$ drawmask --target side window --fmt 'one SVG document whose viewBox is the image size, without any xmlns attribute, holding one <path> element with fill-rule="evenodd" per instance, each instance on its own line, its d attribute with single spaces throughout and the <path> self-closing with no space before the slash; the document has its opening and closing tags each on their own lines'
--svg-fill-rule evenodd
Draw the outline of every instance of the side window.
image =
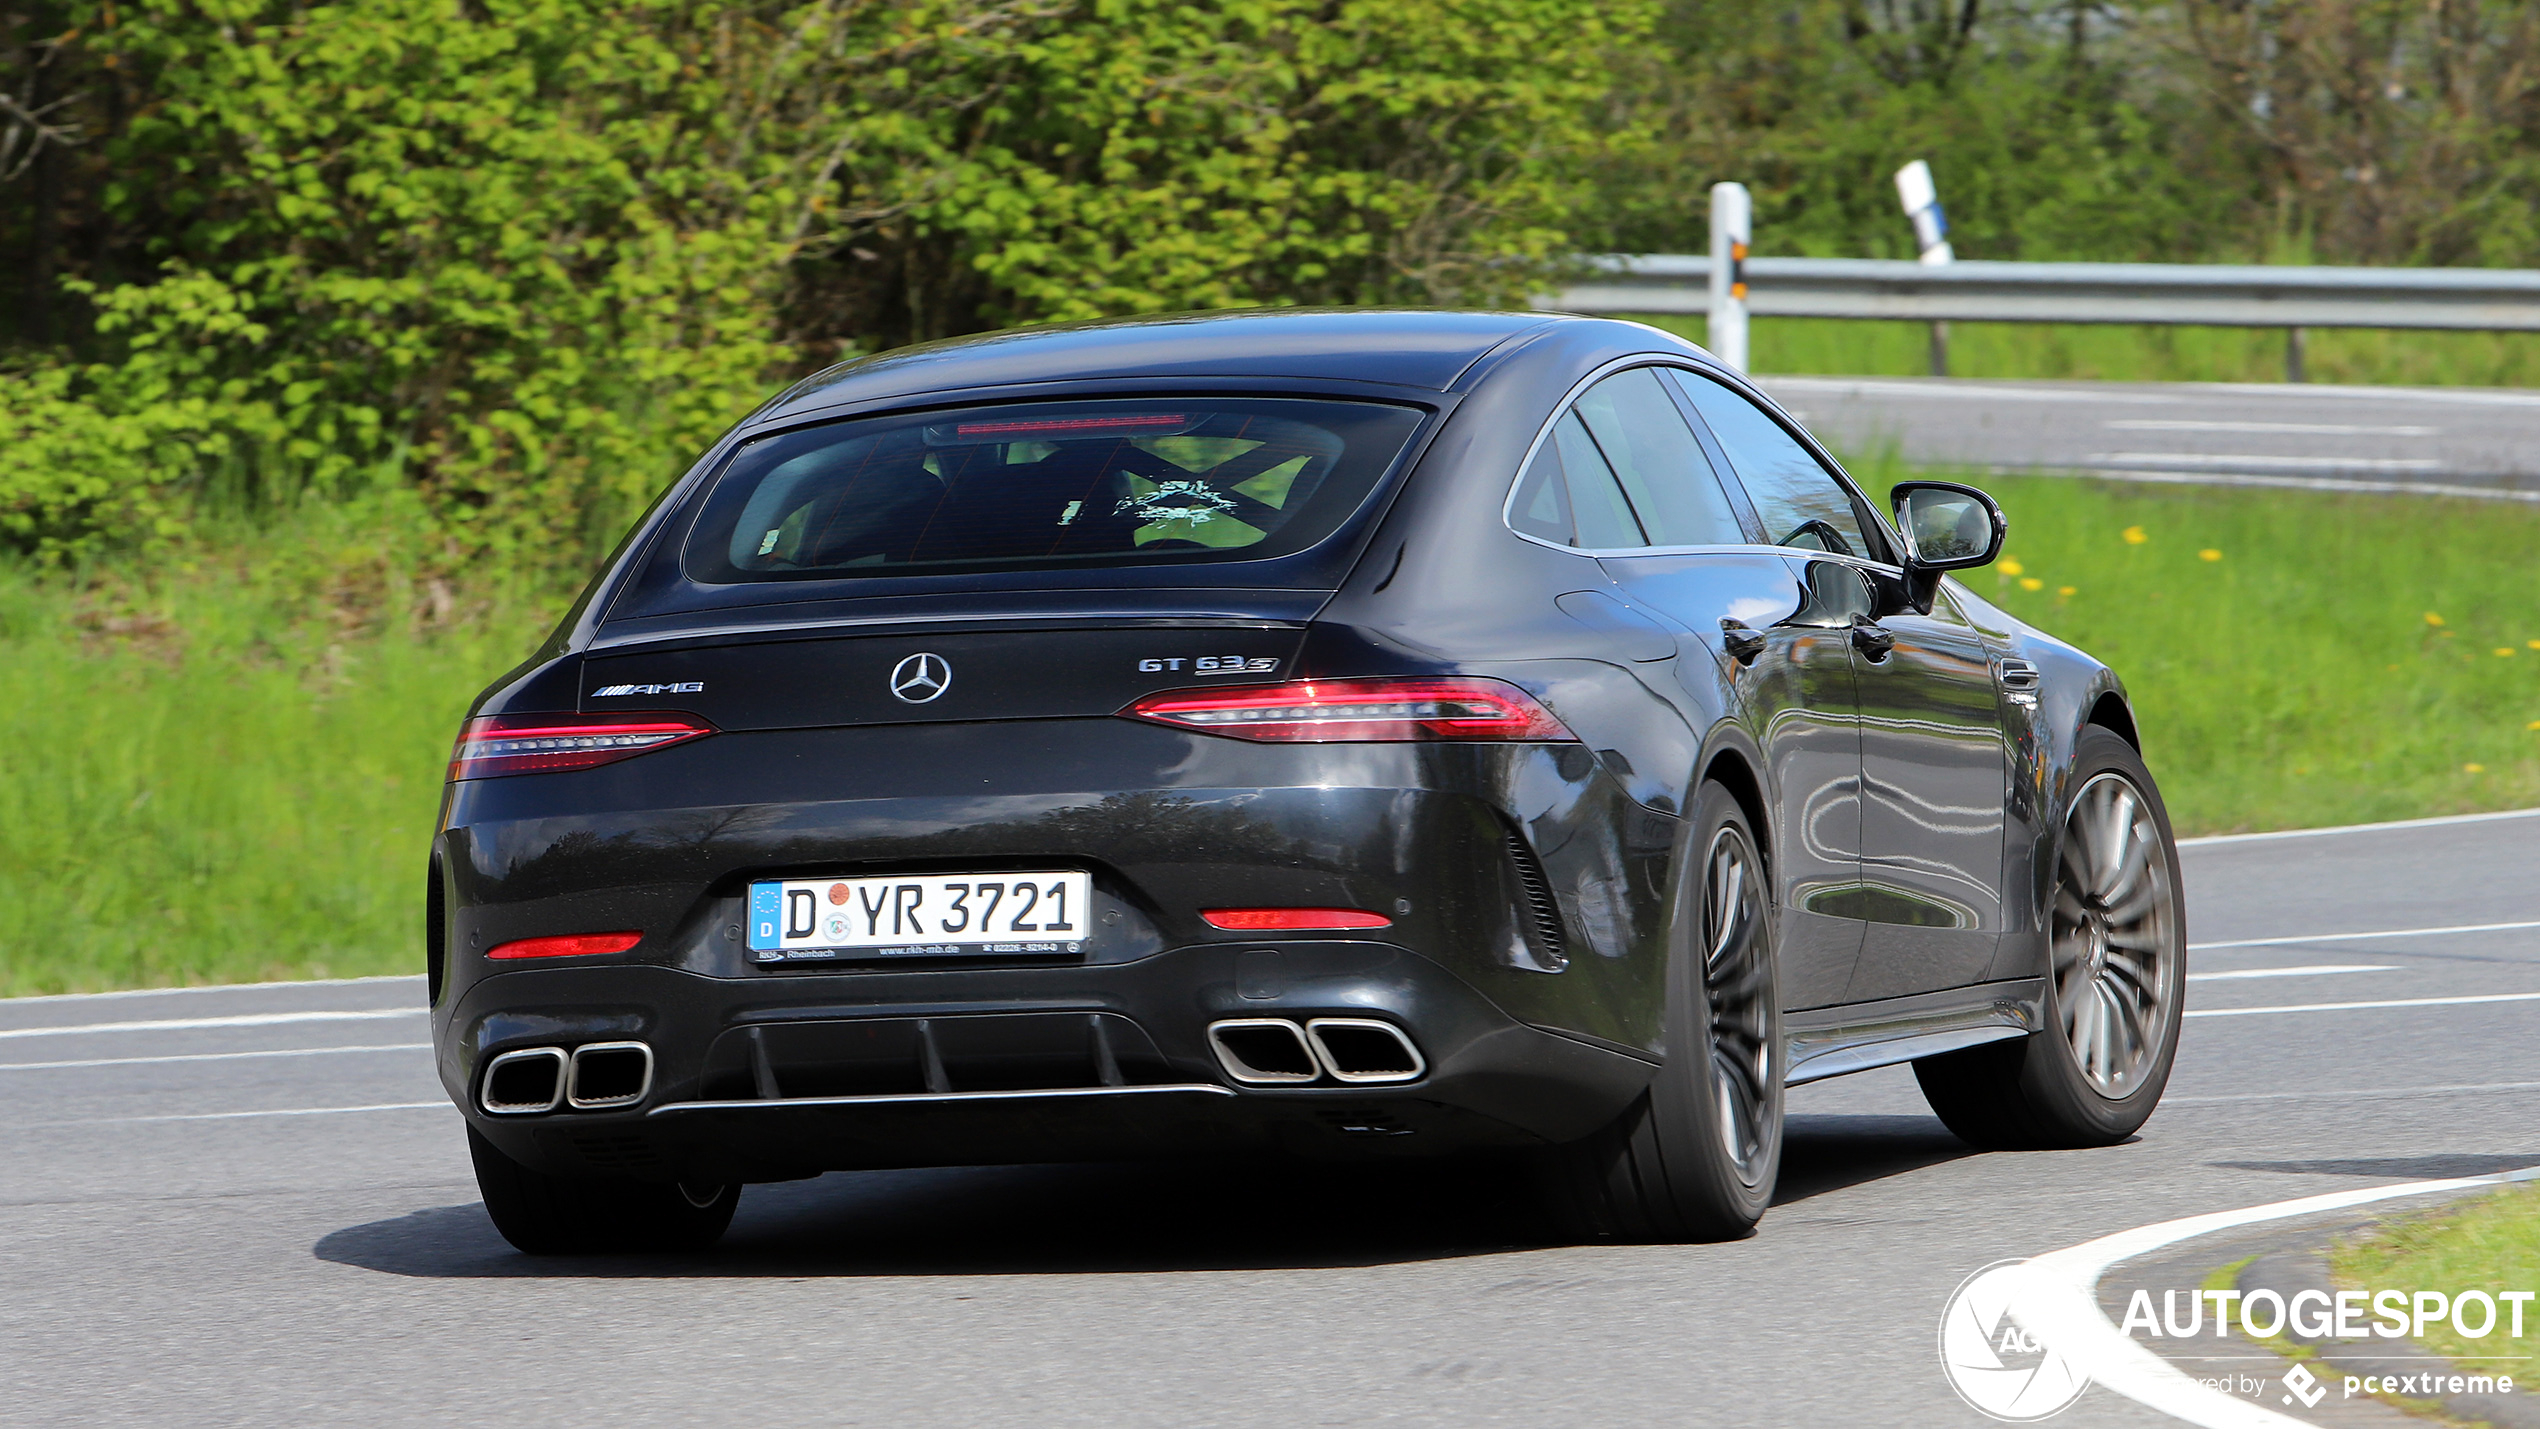
<svg viewBox="0 0 2540 1429">
<path fill-rule="evenodd" d="M 1557 422 L 1522 477 L 1509 515 L 1515 530 L 1585 549 L 1745 543 L 1747 539 L 1702 448 L 1653 369 L 1634 369 L 1597 383 Z"/>
<path fill-rule="evenodd" d="M 1680 385 L 1723 448 L 1763 522 L 1768 542 L 1876 559 L 1885 551 L 1865 535 L 1861 518 L 1847 490 L 1775 420 L 1735 391 L 1699 375 L 1675 374 Z"/>
<path fill-rule="evenodd" d="M 1512 524 L 1520 531 L 1574 547 L 1589 549 L 1629 548 L 1646 544 L 1642 530 L 1612 473 L 1574 407 L 1560 418 L 1526 469 L 1512 507 Z"/>
<path fill-rule="evenodd" d="M 1664 546 L 1746 544 L 1747 538 L 1705 453 L 1654 369 L 1642 368 L 1623 372 L 1596 384 L 1576 404 L 1577 413 L 1615 474 L 1652 545 Z"/>
</svg>

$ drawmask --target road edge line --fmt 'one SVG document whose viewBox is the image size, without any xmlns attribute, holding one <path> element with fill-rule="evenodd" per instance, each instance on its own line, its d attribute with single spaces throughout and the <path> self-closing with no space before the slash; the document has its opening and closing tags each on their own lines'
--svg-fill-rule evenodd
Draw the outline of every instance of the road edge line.
<svg viewBox="0 0 2540 1429">
<path fill-rule="evenodd" d="M 2540 807 L 2513 810 L 2314 828 L 2203 836 L 2175 841 L 2178 848 L 2214 846 L 2226 844 L 2476 823 L 2540 816 Z"/>
<path fill-rule="evenodd" d="M 2013 1313 L 2022 1325 L 2052 1345 L 2098 1384 L 2161 1413 L 2206 1429 L 2317 1429 L 2305 1422 L 2206 1388 L 2177 1367 L 2123 1334 L 2098 1306 L 2095 1289 L 2108 1270 L 2118 1264 L 2197 1237 L 2254 1224 L 2340 1210 L 2392 1199 L 2540 1180 L 2540 1166 L 2480 1176 L 2428 1180 L 2306 1197 L 2161 1222 L 2105 1236 L 2030 1259 L 2023 1268 L 2014 1292 Z"/>
<path fill-rule="evenodd" d="M 230 992 L 284 988 L 349 986 L 426 981 L 424 974 L 372 975 L 348 978 L 292 979 L 263 982 L 229 984 L 225 983 L 119 989 L 74 993 L 36 994 L 0 998 L 0 1008 L 20 1005 L 58 1001 L 112 999 L 175 994 Z"/>
</svg>

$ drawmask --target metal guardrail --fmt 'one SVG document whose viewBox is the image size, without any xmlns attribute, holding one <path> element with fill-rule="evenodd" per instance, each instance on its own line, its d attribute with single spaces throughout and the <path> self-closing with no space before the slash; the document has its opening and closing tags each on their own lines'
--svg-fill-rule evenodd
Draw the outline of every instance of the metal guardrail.
<svg viewBox="0 0 2540 1429">
<path fill-rule="evenodd" d="M 1959 261 L 1935 266 L 1910 261 L 1750 257 L 1742 265 L 1748 311 L 1757 316 L 1946 321 L 2105 323 L 2305 328 L 2334 327 L 2540 331 L 2540 270 Z M 1708 315 L 1711 259 L 1693 255 L 1636 255 L 1596 260 L 1604 274 L 1537 301 L 1545 309 L 1596 314 Z"/>
</svg>

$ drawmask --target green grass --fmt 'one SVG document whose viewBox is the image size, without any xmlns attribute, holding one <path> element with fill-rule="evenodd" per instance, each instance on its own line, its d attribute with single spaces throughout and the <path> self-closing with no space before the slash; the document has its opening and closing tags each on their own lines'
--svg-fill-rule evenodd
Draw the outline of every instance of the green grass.
<svg viewBox="0 0 2540 1429">
<path fill-rule="evenodd" d="M 2331 1252 L 2332 1269 L 2341 1285 L 2362 1289 L 2438 1290 L 2453 1298 L 2469 1291 L 2529 1290 L 2540 1283 L 2540 1187 L 2519 1186 L 2383 1224 L 2370 1235 L 2337 1245 Z M 2510 1339 L 2510 1310 L 2500 1305 L 2497 1327 L 2482 1340 L 2463 1337 L 2451 1324 L 2429 1325 L 2425 1346 L 2475 1373 L 2509 1374 L 2526 1385 L 2534 1374 L 2533 1362 L 2518 1354 L 2533 1342 L 2532 1306 L 2525 1305 L 2525 1339 Z"/>
<path fill-rule="evenodd" d="M 1956 377 L 2085 380 L 2279 382 L 2285 377 L 2285 335 L 2283 330 L 2071 324 L 1993 324 L 1951 323 L 1950 371 Z M 2315 329 L 2307 333 L 2305 362 L 2308 381 L 2322 383 L 2540 387 L 2540 334 L 2514 333 Z M 1889 376 L 1929 373 L 1928 323 L 1774 318 L 1752 320 L 1749 365 L 1759 373 Z M 1700 319 L 1657 317 L 1643 320 L 1701 343 L 1705 327 Z"/>
<path fill-rule="evenodd" d="M 242 528 L 205 539 L 192 569 L 109 566 L 76 580 L 0 565 L 0 647 L 18 716 L 0 763 L 0 994 L 414 970 L 419 961 L 418 894 L 449 740 L 470 696 L 531 648 L 566 598 L 551 581 L 440 591 L 415 574 L 413 526 L 340 512 L 259 534 Z M 2313 825 L 2540 804 L 2540 612 L 2530 554 L 2540 550 L 2540 511 L 2504 503 L 2115 484 L 2051 478 L 1986 478 L 2013 520 L 2006 562 L 1971 574 L 1975 589 L 2114 664 L 2134 694 L 2147 748 L 2182 834 Z M 1872 461 L 1859 468 L 1875 487 L 1904 473 Z"/>
<path fill-rule="evenodd" d="M 2101 482 L 2047 477 L 1981 477 L 2011 518 L 2004 560 L 1966 576 L 1972 590 L 2108 662 L 2128 685 L 2146 748 L 2180 834 L 2313 826 L 2540 805 L 2540 587 L 2535 587 L 2532 553 L 2540 550 L 2540 511 L 2518 503 Z M 1878 489 L 1904 473 L 1867 464 L 1856 469 Z"/>
<path fill-rule="evenodd" d="M 419 895 L 442 776 L 457 719 L 476 690 L 525 654 L 552 613 L 542 602 L 479 591 L 462 600 L 402 578 L 398 561 L 354 532 L 292 532 L 306 548 L 154 576 L 148 587 L 109 577 L 80 584 L 0 568 L 0 657 L 11 674 L 14 719 L 0 769 L 0 995 L 412 971 L 420 967 Z"/>
</svg>

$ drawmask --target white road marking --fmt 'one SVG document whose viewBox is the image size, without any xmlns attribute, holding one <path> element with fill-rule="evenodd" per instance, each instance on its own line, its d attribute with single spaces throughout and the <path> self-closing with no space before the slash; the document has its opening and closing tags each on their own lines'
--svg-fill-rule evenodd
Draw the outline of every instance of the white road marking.
<svg viewBox="0 0 2540 1429">
<path fill-rule="evenodd" d="M 2085 462 L 2154 470 L 2231 471 L 2253 467 L 2263 471 L 2435 471 L 2444 465 L 2439 458 L 2370 458 L 2245 454 L 2130 452 L 2098 452 L 2087 455 Z"/>
<path fill-rule="evenodd" d="M 156 1064 L 358 1053 L 429 1050 L 431 1043 L 407 1043 L 169 1055 L 148 1057 L 93 1059 L 11 1064 L 0 1063 L 0 1072 Z"/>
<path fill-rule="evenodd" d="M 2037 1257 L 2021 1266 L 2011 1310 L 2020 1324 L 2055 1348 L 2093 1381 L 2153 1409 L 2207 1429 L 2284 1429 L 2304 1422 L 2201 1386 L 2188 1374 L 2122 1333 L 2098 1307 L 2095 1291 L 2100 1280 L 2112 1266 L 2194 1238 L 2258 1223 L 2346 1209 L 2387 1200 L 2540 1179 L 2540 1166 L 2492 1175 L 2412 1182 L 2328 1194 L 2179 1219 L 2117 1233 Z"/>
<path fill-rule="evenodd" d="M 1755 379 L 1779 402 L 1781 390 L 1926 398 L 1960 398 L 1989 401 L 1995 400 L 2122 405 L 2179 405 L 2196 399 L 2188 396 L 2158 393 L 2082 391 L 1981 384 L 1970 381 L 1820 378 L 1795 376 L 1765 376 Z"/>
<path fill-rule="evenodd" d="M 180 994 L 221 993 L 266 989 L 343 986 L 426 982 L 422 973 L 351 978 L 306 979 L 234 984 L 209 984 L 174 987 L 151 987 L 80 993 L 46 994 L 0 999 L 0 1006 L 80 1000 L 120 999 Z"/>
<path fill-rule="evenodd" d="M 426 1102 L 185 1114 L 170 1114 L 101 1118 L 73 1121 L 33 1124 L 15 1129 L 21 1131 L 83 1127 L 116 1124 L 199 1121 L 267 1117 L 289 1117 L 432 1109 L 455 1111 L 453 1104 L 446 1099 Z"/>
<path fill-rule="evenodd" d="M 2540 1001 L 2540 992 L 2379 1001 L 2364 1001 L 2222 1009 L 2198 1009 L 2185 1012 L 2184 1017 L 2225 1017 L 2347 1010 L 2381 1009 L 2535 1001 Z"/>
<path fill-rule="evenodd" d="M 309 1011 L 240 1015 L 225 1017 L 149 1020 L 73 1025 L 0 1029 L 0 1039 L 148 1031 L 166 1031 L 279 1025 L 334 1021 L 357 1021 L 424 1016 L 428 1010 L 420 1007 L 348 1011 Z"/>
<path fill-rule="evenodd" d="M 2188 974 L 2185 980 L 2191 982 L 2363 973 L 2398 970 L 2394 965 L 2304 965 Z"/>
<path fill-rule="evenodd" d="M 2307 398 L 2348 398 L 2366 400 L 2405 401 L 2475 405 L 2520 406 L 2540 405 L 2540 395 L 2508 389 L 2470 390 L 2392 386 L 2386 387 L 2322 384 L 2265 384 L 2215 383 L 2196 385 L 2199 392 L 2219 395 L 2285 398 L 2297 401 Z"/>
<path fill-rule="evenodd" d="M 2312 491 L 2449 497 L 2483 500 L 2503 500 L 2540 503 L 2540 490 L 2413 481 L 2405 482 L 2319 477 L 2304 477 L 2127 468 L 2041 468 L 1996 466 L 1989 469 L 2006 475 L 2060 475 L 2136 483 L 2308 490 Z"/>
<path fill-rule="evenodd" d="M 2369 932 L 2326 933 L 2191 944 L 2189 950 L 2193 952 L 2252 947 L 2294 945 L 2325 942 L 2366 940 L 2385 938 L 2434 936 L 2540 928 L 2540 920 L 2468 925 L 2455 925 Z"/>
<path fill-rule="evenodd" d="M 2360 833 L 2377 833 L 2387 831 L 2540 817 L 2540 807 L 2515 810 L 2336 826 L 2195 837 L 2176 841 L 2181 848 Z"/>
<path fill-rule="evenodd" d="M 2209 1105 L 2282 1100 L 2354 1100 L 2401 1099 L 2412 1096 L 2482 1092 L 2540 1091 L 2540 1080 L 2475 1084 L 2447 1084 L 2371 1089 L 2249 1093 L 2194 1096 L 2163 1096 L 2161 1105 Z"/>
<path fill-rule="evenodd" d="M 2440 434 L 2441 428 L 2418 425 L 2358 425 L 2248 421 L 2169 419 L 2128 419 L 2103 422 L 2103 427 L 2118 430 L 2221 432 L 2265 434 L 2434 436 Z"/>
</svg>

